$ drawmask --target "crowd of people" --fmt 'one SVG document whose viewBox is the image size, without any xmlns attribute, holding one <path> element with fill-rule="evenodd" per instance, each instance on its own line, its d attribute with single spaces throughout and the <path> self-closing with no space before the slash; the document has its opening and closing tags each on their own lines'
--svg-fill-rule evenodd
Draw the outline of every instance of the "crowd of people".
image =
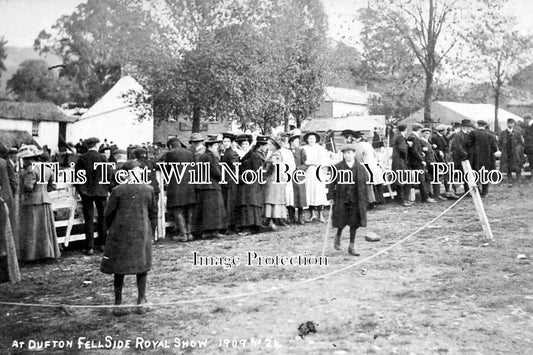
<svg viewBox="0 0 533 355">
<path fill-rule="evenodd" d="M 204 137 L 199 133 L 193 133 L 187 144 L 178 138 L 170 138 L 165 147 L 148 144 L 121 149 L 111 142 L 90 138 L 79 142 L 74 148 L 76 159 L 74 171 L 86 171 L 86 182 L 75 185 L 82 202 L 85 233 L 85 245 L 83 252 L 87 255 L 103 252 L 101 271 L 114 274 L 115 304 L 121 304 L 124 274 L 136 274 L 139 294 L 138 304 L 146 303 L 146 274 L 151 268 L 152 242 L 156 232 L 160 189 L 166 189 L 166 211 L 175 223 L 171 236 L 172 241 L 180 242 L 221 237 L 230 234 L 243 235 L 265 231 L 273 231 L 290 224 L 325 222 L 324 209 L 331 205 L 332 226 L 338 229 L 333 246 L 340 250 L 340 240 L 344 227 L 350 227 L 349 255 L 359 255 L 354 247 L 356 228 L 366 226 L 367 209 L 384 203 L 384 170 L 373 143 L 366 142 L 363 132 L 346 130 L 341 133 L 345 143 L 338 154 L 327 151 L 321 135 L 315 132 L 300 133 L 296 131 L 275 137 L 260 135 L 227 133 Z M 526 156 L 531 165 L 533 158 L 533 128 L 531 116 L 527 115 L 521 129 L 512 118 L 498 137 L 489 130 L 487 122 L 465 120 L 451 127 L 440 125 L 433 130 L 413 123 L 409 135 L 406 124 L 397 125 L 392 143 L 392 171 L 413 171 L 417 179 L 417 184 L 396 181 L 392 187 L 396 192 L 396 201 L 406 207 L 413 205 L 413 191 L 419 190 L 421 203 L 434 203 L 440 200 L 457 199 L 458 188 L 447 173 L 437 177 L 441 184 L 433 184 L 435 170 L 430 168 L 434 162 L 453 162 L 455 169 L 462 170 L 462 161 L 469 160 L 474 171 L 496 169 L 496 158 L 500 154 L 500 170 L 507 175 L 511 187 L 513 171 L 519 183 Z M 0 246 L 0 277 L 4 280 L 19 280 L 18 266 L 11 260 L 29 261 L 58 258 L 60 254 L 49 193 L 53 188 L 52 169 L 34 169 L 31 163 L 49 160 L 49 156 L 35 145 L 0 152 L 0 201 L 6 208 L 2 210 L 1 231 L 6 237 L 9 225 L 13 226 L 10 238 L 4 237 Z M 163 187 L 157 177 L 158 163 L 189 163 L 182 179 L 172 179 Z M 119 184 L 114 179 L 114 172 L 120 170 L 135 172 L 147 167 L 150 175 L 151 184 Z M 210 183 L 190 184 L 192 163 L 206 163 L 209 167 Z M 99 162 L 114 162 L 117 169 L 108 171 L 110 184 L 101 184 L 102 168 L 94 165 Z M 344 174 L 337 174 L 326 184 L 332 171 L 331 166 L 351 174 L 353 181 L 347 184 L 339 180 Z M 246 172 L 264 169 L 266 182 L 250 179 Z M 220 163 L 225 163 L 237 178 L 236 182 L 226 174 L 226 183 L 221 183 L 223 173 Z M 275 167 L 284 164 L 281 184 L 276 180 Z M 482 197 L 488 194 L 488 183 L 481 186 Z M 305 182 L 286 178 L 305 175 Z M 99 237 L 95 238 L 94 209 L 97 213 L 96 228 Z M 470 188 L 465 182 L 463 193 Z M 370 174 L 374 183 L 368 184 Z M 40 180 L 48 183 L 36 184 Z"/>
</svg>

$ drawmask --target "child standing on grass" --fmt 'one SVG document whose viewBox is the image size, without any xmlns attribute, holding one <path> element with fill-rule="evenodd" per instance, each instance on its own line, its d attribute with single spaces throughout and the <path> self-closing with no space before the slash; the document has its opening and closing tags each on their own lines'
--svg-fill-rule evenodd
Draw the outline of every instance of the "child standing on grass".
<svg viewBox="0 0 533 355">
<path fill-rule="evenodd" d="M 146 308 L 142 305 L 146 303 L 146 290 L 147 274 L 152 265 L 152 242 L 157 222 L 158 209 L 153 187 L 145 184 L 132 184 L 131 174 L 127 183 L 120 185 L 113 190 L 105 208 L 105 217 L 109 232 L 106 242 L 101 268 L 102 273 L 114 274 L 115 305 L 120 305 L 122 301 L 122 291 L 125 275 L 136 274 L 138 294 L 136 313 L 141 314 L 146 313 Z M 123 169 L 132 174 L 141 171 L 139 162 L 132 159 L 123 164 Z M 119 316 L 125 314 L 123 308 L 115 307 L 112 314 Z"/>
<path fill-rule="evenodd" d="M 328 187 L 328 199 L 332 205 L 332 226 L 338 228 L 334 243 L 334 248 L 340 251 L 340 239 L 345 226 L 350 226 L 350 241 L 348 252 L 350 255 L 359 256 L 354 247 L 355 237 L 357 228 L 366 226 L 367 222 L 367 188 L 366 184 L 367 180 L 367 174 L 364 167 L 355 160 L 356 145 L 348 144 L 342 148 L 343 160 L 334 166 L 337 172 Z M 345 179 L 350 176 L 352 179 Z"/>
</svg>

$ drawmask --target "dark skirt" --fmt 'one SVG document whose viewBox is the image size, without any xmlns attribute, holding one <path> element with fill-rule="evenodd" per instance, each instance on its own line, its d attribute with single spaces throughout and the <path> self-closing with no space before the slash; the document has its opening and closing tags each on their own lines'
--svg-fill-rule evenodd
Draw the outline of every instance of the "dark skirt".
<svg viewBox="0 0 533 355">
<path fill-rule="evenodd" d="M 299 208 L 305 208 L 307 207 L 307 203 L 306 190 L 305 183 L 299 184 L 293 181 L 294 197 L 294 206 L 292 207 Z"/>
<path fill-rule="evenodd" d="M 49 258 L 56 258 L 60 257 L 60 253 L 54 221 L 53 213 L 50 204 L 42 204 L 40 205 L 22 205 L 20 216 L 23 220 L 20 226 L 20 259 L 24 261 L 30 261 Z"/>
<path fill-rule="evenodd" d="M 243 205 L 236 208 L 236 226 L 241 228 L 252 227 L 260 227 L 262 224 L 262 207 L 258 206 L 248 205 Z"/>
<path fill-rule="evenodd" d="M 227 185 L 222 187 L 222 192 L 224 203 L 226 214 L 224 221 L 224 224 L 226 228 L 235 226 L 235 209 L 237 194 L 237 185 Z"/>
<path fill-rule="evenodd" d="M 209 190 L 196 190 L 196 206 L 192 223 L 192 232 L 196 233 L 200 233 L 204 231 L 217 230 L 225 228 L 224 222 L 226 213 L 225 212 L 224 203 L 221 190 Z"/>
</svg>

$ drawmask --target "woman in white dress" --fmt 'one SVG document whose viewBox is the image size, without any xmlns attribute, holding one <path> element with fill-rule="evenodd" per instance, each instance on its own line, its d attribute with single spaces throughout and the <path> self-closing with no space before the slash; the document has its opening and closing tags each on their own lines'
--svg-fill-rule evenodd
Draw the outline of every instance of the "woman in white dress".
<svg viewBox="0 0 533 355">
<path fill-rule="evenodd" d="M 311 222 L 317 219 L 321 222 L 325 222 L 322 213 L 323 206 L 327 204 L 327 191 L 325 183 L 322 181 L 326 181 L 325 174 L 320 175 L 325 177 L 320 181 L 317 176 L 317 171 L 321 166 L 324 167 L 330 164 L 327 152 L 324 147 L 319 145 L 320 137 L 317 132 L 308 132 L 302 137 L 306 144 L 303 148 L 306 154 L 307 160 L 305 163 L 308 167 L 306 171 L 306 178 L 305 183 L 306 189 L 307 203 L 309 207 L 310 215 L 308 222 Z M 312 213 L 316 210 L 317 212 L 317 217 Z"/>
<path fill-rule="evenodd" d="M 378 164 L 378 159 L 375 150 L 371 144 L 363 140 L 363 133 L 359 131 L 355 132 L 354 140 L 356 148 L 356 160 L 364 164 L 372 174 L 373 181 L 372 188 L 367 189 L 369 203 L 372 207 L 377 203 L 384 203 L 382 188 L 381 188 L 384 181 L 382 177 L 382 171 Z M 370 180 L 370 175 L 366 177 Z"/>
</svg>

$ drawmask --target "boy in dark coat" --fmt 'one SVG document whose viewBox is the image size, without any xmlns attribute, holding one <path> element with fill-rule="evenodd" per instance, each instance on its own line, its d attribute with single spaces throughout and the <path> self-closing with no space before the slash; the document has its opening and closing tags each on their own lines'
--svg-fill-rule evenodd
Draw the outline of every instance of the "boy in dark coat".
<svg viewBox="0 0 533 355">
<path fill-rule="evenodd" d="M 328 198 L 332 202 L 332 226 L 338 228 L 334 243 L 335 249 L 340 250 L 340 240 L 342 232 L 345 226 L 350 226 L 350 242 L 348 252 L 350 255 L 359 256 L 360 254 L 355 252 L 354 245 L 356 232 L 357 228 L 366 226 L 367 222 L 367 176 L 364 167 L 356 161 L 355 156 L 356 147 L 352 143 L 342 147 L 343 161 L 335 165 L 337 172 L 335 177 L 328 187 Z M 350 171 L 352 177 L 351 181 L 340 181 L 339 179 L 348 175 L 345 171 Z"/>
<path fill-rule="evenodd" d="M 101 272 L 108 274 L 114 274 L 115 305 L 120 305 L 122 301 L 122 291 L 125 274 L 135 274 L 137 278 L 138 296 L 137 305 L 146 304 L 146 286 L 147 274 L 152 265 L 152 241 L 157 223 L 157 215 L 158 209 L 152 186 L 142 184 L 129 183 L 123 184 L 115 188 L 111 194 L 105 210 L 105 218 L 109 231 L 101 266 Z M 133 172 L 140 172 L 140 163 L 131 159 L 123 165 L 123 169 Z M 123 309 L 116 307 L 113 312 L 117 316 L 124 314 Z M 140 315 L 147 310 L 141 306 L 136 310 Z"/>
</svg>

